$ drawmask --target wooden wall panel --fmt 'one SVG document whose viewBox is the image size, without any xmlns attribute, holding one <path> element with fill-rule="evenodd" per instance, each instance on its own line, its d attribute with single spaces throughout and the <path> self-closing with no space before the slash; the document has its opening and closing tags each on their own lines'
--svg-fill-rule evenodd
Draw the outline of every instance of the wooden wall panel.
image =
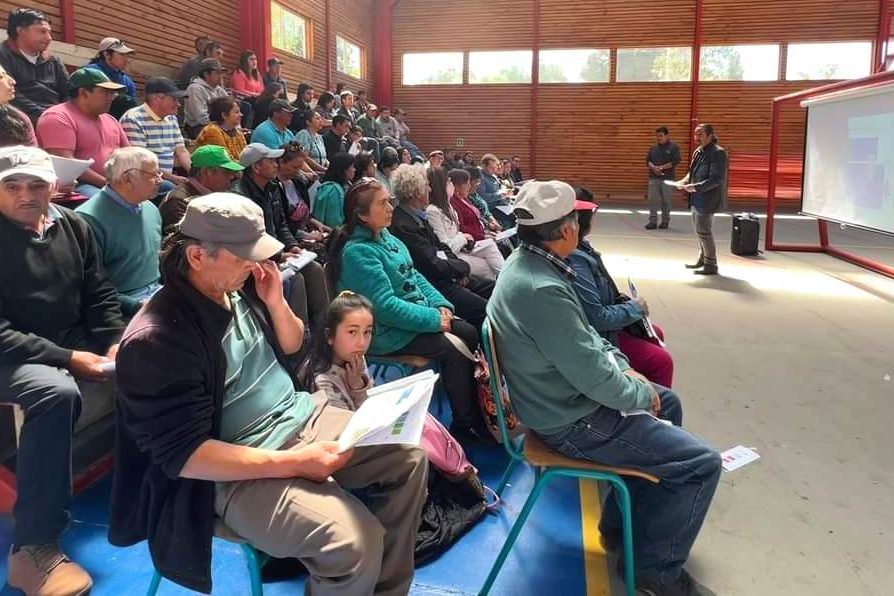
<svg viewBox="0 0 894 596">
<path fill-rule="evenodd" d="M 309 19 L 312 25 L 312 54 L 309 60 L 305 60 L 293 55 L 274 48 L 275 55 L 283 61 L 283 75 L 289 83 L 291 93 L 295 93 L 297 86 L 300 82 L 306 82 L 314 86 L 318 95 L 325 90 L 326 74 L 326 62 L 330 56 L 325 44 L 325 9 L 323 0 L 308 1 L 304 0 L 279 0 L 283 6 Z"/>
<path fill-rule="evenodd" d="M 0 19 L 2 19 L 2 25 L 5 30 L 8 15 L 10 11 L 16 8 L 25 7 L 33 8 L 42 12 L 49 18 L 53 37 L 54 39 L 61 40 L 62 36 L 60 9 L 58 0 L 30 0 L 27 2 L 12 2 L 8 0 L 0 0 Z"/>
<path fill-rule="evenodd" d="M 375 0 L 331 0 L 333 46 L 331 52 L 335 57 L 335 36 L 339 34 L 352 42 L 360 45 L 363 50 L 363 75 L 361 79 L 354 78 L 338 71 L 333 58 L 333 87 L 340 82 L 346 83 L 347 88 L 355 92 L 359 89 L 371 91 L 375 68 L 374 51 L 374 22 Z"/>
</svg>

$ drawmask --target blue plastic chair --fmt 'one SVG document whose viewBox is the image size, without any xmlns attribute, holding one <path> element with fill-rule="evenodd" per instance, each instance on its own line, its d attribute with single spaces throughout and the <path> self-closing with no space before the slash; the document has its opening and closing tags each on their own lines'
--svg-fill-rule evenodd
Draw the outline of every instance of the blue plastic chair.
<svg viewBox="0 0 894 596">
<path fill-rule="evenodd" d="M 220 520 L 216 518 L 214 532 L 216 536 L 225 540 L 239 544 L 246 558 L 249 573 L 251 589 L 250 596 L 263 596 L 263 587 L 261 570 L 270 558 L 267 554 L 257 550 L 246 541 L 224 525 Z M 162 578 L 161 574 L 156 570 L 150 583 L 146 596 L 155 596 L 159 588 Z"/>
<path fill-rule="evenodd" d="M 626 592 L 628 596 L 635 596 L 634 560 L 632 530 L 632 511 L 630 495 L 622 476 L 641 478 L 657 484 L 660 479 L 637 470 L 604 466 L 585 460 L 570 458 L 551 450 L 532 431 L 514 440 L 509 434 L 503 409 L 503 398 L 510 404 L 508 385 L 504 381 L 497 356 L 494 337 L 489 319 L 482 326 L 482 343 L 490 373 L 490 382 L 503 445 L 511 458 L 496 490 L 500 496 L 513 472 L 521 461 L 533 466 L 535 483 L 495 562 L 488 575 L 479 595 L 484 596 L 488 594 L 530 513 L 546 484 L 555 477 L 561 476 L 608 482 L 615 488 L 621 511 L 623 530 L 623 551 L 625 572 Z"/>
</svg>

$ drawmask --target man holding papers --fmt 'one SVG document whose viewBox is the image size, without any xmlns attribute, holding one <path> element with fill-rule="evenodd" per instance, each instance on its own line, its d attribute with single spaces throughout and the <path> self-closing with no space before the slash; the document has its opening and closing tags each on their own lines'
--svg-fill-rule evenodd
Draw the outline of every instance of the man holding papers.
<svg viewBox="0 0 894 596">
<path fill-rule="evenodd" d="M 699 240 L 700 249 L 698 262 L 685 266 L 699 275 L 718 275 L 718 269 L 715 242 L 713 236 L 713 220 L 715 212 L 726 206 L 728 161 L 725 149 L 718 144 L 712 124 L 699 124 L 695 130 L 695 138 L 699 145 L 693 154 L 687 175 L 682 179 L 676 182 L 676 186 L 688 193 L 694 227 Z"/>
<path fill-rule="evenodd" d="M 230 529 L 272 557 L 298 557 L 309 570 L 308 589 L 312 595 L 407 594 L 413 577 L 414 545 L 426 489 L 427 463 L 423 452 L 415 447 L 388 445 L 350 448 L 336 443 L 353 413 L 327 405 L 326 395 L 300 391 L 293 373 L 304 336 L 304 326 L 285 303 L 278 269 L 269 259 L 283 249 L 282 243 L 266 233 L 262 209 L 249 199 L 228 193 L 213 193 L 190 201 L 178 231 L 167 239 L 160 255 L 164 284 L 128 326 L 118 357 L 119 405 L 118 435 L 109 538 L 116 545 L 130 545 L 147 538 L 155 568 L 164 576 L 195 591 L 211 592 L 210 550 L 215 514 Z M 348 491 L 362 488 L 368 497 L 369 509 Z"/>
</svg>

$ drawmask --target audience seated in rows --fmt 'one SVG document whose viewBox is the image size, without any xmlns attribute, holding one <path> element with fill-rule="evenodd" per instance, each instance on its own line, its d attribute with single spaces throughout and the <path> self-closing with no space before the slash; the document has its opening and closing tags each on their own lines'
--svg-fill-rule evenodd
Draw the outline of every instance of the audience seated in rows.
<svg viewBox="0 0 894 596">
<path fill-rule="evenodd" d="M 109 111 L 112 116 L 118 119 L 128 110 L 137 105 L 137 97 L 136 86 L 133 80 L 125 71 L 131 56 L 135 51 L 116 38 L 112 37 L 107 37 L 100 42 L 97 55 L 84 67 L 102 71 L 111 81 L 120 84 L 123 88 L 114 99 Z"/>
<path fill-rule="evenodd" d="M 681 429 L 682 411 L 679 397 L 667 388 L 654 385 L 631 367 L 626 357 L 592 328 L 572 285 L 577 274 L 566 261 L 579 246 L 578 208 L 592 211 L 596 205 L 576 203 L 574 189 L 560 181 L 526 183 L 514 204 L 522 245 L 509 257 L 486 309 L 517 418 L 551 448 L 574 459 L 590 459 L 602 465 L 631 468 L 657 476 L 661 481 L 655 484 L 639 479 L 625 479 L 637 517 L 632 529 L 637 592 L 668 595 L 706 594 L 683 568 L 706 514 L 721 474 L 721 456 L 704 441 Z M 607 552 L 615 552 L 621 549 L 621 516 L 612 488 L 605 497 L 599 528 Z M 643 409 L 653 415 L 624 415 L 632 409 Z"/>
<path fill-rule="evenodd" d="M 221 62 L 223 58 L 224 52 L 222 45 L 218 42 L 212 40 L 206 36 L 200 36 L 193 41 L 197 52 L 195 56 L 183 64 L 176 78 L 177 85 L 185 90 L 195 77 L 199 76 L 203 60 L 208 59 L 213 59 Z"/>
<path fill-rule="evenodd" d="M 145 103 L 129 110 L 119 120 L 131 146 L 147 148 L 157 156 L 159 169 L 162 173 L 163 181 L 159 188 L 159 193 L 166 193 L 185 181 L 183 177 L 173 173 L 174 168 L 178 167 L 187 173 L 190 168 L 190 155 L 185 145 L 177 118 L 177 114 L 186 92 L 179 90 L 172 80 L 161 77 L 154 77 L 147 80 L 145 86 Z"/>
<path fill-rule="evenodd" d="M 21 145 L 37 147 L 37 142 L 33 126 L 27 115 L 11 103 L 16 94 L 17 83 L 1 65 L 0 68 L 0 147 Z"/>
<path fill-rule="evenodd" d="M 511 169 L 510 174 L 511 178 L 515 184 L 519 184 L 524 181 L 524 177 L 520 169 L 520 158 L 518 155 L 514 155 L 511 159 Z"/>
<path fill-rule="evenodd" d="M 282 61 L 275 57 L 270 57 L 266 63 L 266 71 L 263 76 L 263 82 L 265 86 L 276 85 L 280 87 L 282 91 L 282 99 L 288 99 L 288 84 L 282 74 Z"/>
<path fill-rule="evenodd" d="M 502 230 L 502 226 L 491 213 L 487 204 L 484 200 L 478 193 L 480 187 L 482 175 L 480 168 L 474 165 L 463 168 L 470 175 L 470 182 L 471 186 L 469 191 L 468 200 L 479 212 L 479 216 L 485 229 L 491 232 L 498 232 Z"/>
<path fill-rule="evenodd" d="M 213 193 L 225 192 L 232 187 L 244 169 L 242 165 L 232 160 L 225 148 L 218 145 L 204 145 L 196 149 L 191 156 L 191 167 L 188 179 L 169 192 L 159 206 L 163 227 L 164 237 L 175 231 L 186 210 L 187 205 L 193 198 Z"/>
<path fill-rule="evenodd" d="M 371 103 L 367 104 L 365 112 L 357 118 L 354 123 L 361 128 L 365 137 L 373 138 L 377 138 L 381 137 L 379 126 L 377 119 L 378 113 L 378 107 L 374 104 Z"/>
<path fill-rule="evenodd" d="M 286 94 L 282 91 L 282 86 L 276 83 L 270 83 L 265 86 L 264 92 L 259 96 L 255 102 L 254 116 L 252 126 L 253 130 L 268 119 L 270 115 L 270 105 L 274 100 L 279 99 L 287 100 Z M 294 115 L 298 108 L 291 110 L 290 114 Z"/>
<path fill-rule="evenodd" d="M 52 39 L 51 30 L 48 18 L 42 12 L 29 8 L 18 8 L 10 11 L 7 20 L 7 38 L 0 46 L 0 66 L 17 82 L 17 93 L 10 103 L 28 116 L 34 125 L 39 117 L 47 108 L 65 101 L 68 97 L 68 74 L 62 62 L 56 57 L 46 55 Z"/>
<path fill-rule="evenodd" d="M 353 155 L 356 155 L 365 150 L 363 139 L 363 131 L 359 126 L 353 125 L 349 130 L 346 141 L 348 148 L 347 152 Z"/>
<path fill-rule="evenodd" d="M 347 153 L 339 153 L 334 156 L 324 176 L 313 205 L 313 216 L 325 225 L 334 228 L 340 226 L 344 223 L 345 211 L 345 193 L 353 180 L 355 174 L 354 157 Z"/>
<path fill-rule="evenodd" d="M 356 182 L 361 178 L 375 178 L 378 170 L 376 161 L 372 153 L 364 151 L 354 157 L 354 169 L 355 173 L 352 182 Z"/>
<path fill-rule="evenodd" d="M 41 149 L 19 146 L 0 149 L 0 253 L 13 256 L 0 269 L 0 402 L 18 405 L 24 413 L 16 459 L 17 500 L 13 512 L 12 547 L 9 553 L 7 583 L 29 594 L 57 594 L 86 593 L 92 584 L 90 576 L 62 552 L 59 541 L 70 520 L 69 510 L 72 494 L 72 430 L 81 410 L 81 381 L 103 382 L 108 376 L 100 366 L 115 358 L 124 323 L 114 286 L 108 281 L 91 227 L 69 209 L 50 203 L 57 179 L 50 156 Z"/>
<path fill-rule="evenodd" d="M 394 118 L 397 122 L 398 126 L 398 136 L 396 137 L 401 147 L 408 149 L 414 157 L 422 158 L 423 154 L 417 145 L 412 142 L 409 138 L 411 130 L 409 126 L 406 122 L 406 111 L 400 108 L 395 108 L 394 113 Z"/>
<path fill-rule="evenodd" d="M 358 89 L 355 95 L 354 109 L 357 114 L 362 114 L 366 112 L 368 104 L 370 103 L 366 95 L 366 91 L 362 89 Z"/>
<path fill-rule="evenodd" d="M 508 196 L 514 194 L 515 190 L 515 185 L 511 177 L 512 164 L 510 159 L 505 157 L 500 160 L 500 167 L 498 177 L 497 175 L 500 185 L 500 189 Z"/>
<path fill-rule="evenodd" d="M 397 151 L 393 148 L 387 147 L 382 150 L 382 156 L 377 169 L 375 176 L 379 183 L 388 191 L 391 196 L 394 196 L 391 176 L 400 164 L 400 160 Z"/>
<path fill-rule="evenodd" d="M 295 138 L 295 134 L 288 128 L 295 110 L 286 99 L 278 99 L 270 102 L 268 119 L 255 128 L 251 136 L 251 143 L 260 143 L 272 149 L 277 149 L 289 143 Z"/>
<path fill-rule="evenodd" d="M 258 62 L 256 54 L 251 50 L 241 52 L 238 63 L 232 74 L 231 81 L 231 88 L 239 97 L 253 99 L 261 95 L 264 89 L 264 82 L 258 68 Z"/>
<path fill-rule="evenodd" d="M 225 95 L 211 100 L 208 107 L 209 123 L 202 128 L 196 139 L 196 143 L 199 147 L 210 144 L 224 147 L 232 160 L 237 160 L 247 143 L 241 127 L 242 114 L 238 100 L 229 95 Z"/>
<path fill-rule="evenodd" d="M 409 251 L 415 267 L 455 308 L 455 314 L 479 328 L 484 321 L 487 300 L 493 289 L 493 280 L 473 275 L 469 263 L 458 257 L 451 247 L 439 239 L 428 220 L 427 211 L 429 204 L 429 187 L 424 167 L 420 164 L 413 165 L 401 164 L 392 176 L 395 197 L 398 202 L 393 214 L 389 230 L 393 235 L 402 241 Z"/>
<path fill-rule="evenodd" d="M 444 387 L 450 401 L 453 418 L 451 433 L 462 441 L 487 443 L 491 438 L 476 403 L 476 386 L 473 376 L 474 365 L 453 342 L 459 340 L 471 351 L 478 347 L 478 331 L 473 325 L 454 316 L 454 306 L 416 270 L 407 247 L 388 231 L 394 209 L 388 192 L 378 181 L 365 179 L 352 187 L 345 198 L 345 223 L 337 232 L 330 245 L 330 277 L 337 292 L 348 290 L 367 297 L 373 305 L 376 324 L 369 354 L 378 355 L 415 355 L 433 359 L 438 362 Z M 452 341 L 445 333 L 453 334 Z"/>
<path fill-rule="evenodd" d="M 339 106 L 336 112 L 337 115 L 341 115 L 347 118 L 353 126 L 358 116 L 358 115 L 354 110 L 354 96 L 352 92 L 348 90 L 343 90 L 338 94 L 339 102 Z"/>
<path fill-rule="evenodd" d="M 222 67 L 220 62 L 215 59 L 207 58 L 202 60 L 197 76 L 192 79 L 187 89 L 187 96 L 184 107 L 184 120 L 190 137 L 195 138 L 204 126 L 210 122 L 209 115 L 209 104 L 214 99 L 227 96 L 227 91 L 222 85 Z"/>
<path fill-rule="evenodd" d="M 296 92 L 296 97 L 292 102 L 292 106 L 296 108 L 290 128 L 296 133 L 304 128 L 304 114 L 314 109 L 311 104 L 314 96 L 314 90 L 313 86 L 303 82 L 298 85 Z"/>
<path fill-rule="evenodd" d="M 672 387 L 673 373 L 673 360 L 668 350 L 650 339 L 636 335 L 631 327 L 649 315 L 648 302 L 642 297 L 631 298 L 621 293 L 605 266 L 600 253 L 595 250 L 585 238 L 592 233 L 595 210 L 578 209 L 579 241 L 577 247 L 569 257 L 569 263 L 575 272 L 574 287 L 588 321 L 597 332 L 625 355 L 633 368 L 652 382 L 668 388 Z M 594 196 L 586 189 L 577 189 L 577 197 L 591 205 Z M 663 329 L 655 325 L 655 332 L 663 342 L 664 338 Z M 645 328 L 641 325 L 636 328 L 644 332 Z"/>
<path fill-rule="evenodd" d="M 285 190 L 277 178 L 279 171 L 278 159 L 285 153 L 282 149 L 271 149 L 262 144 L 252 143 L 243 150 L 239 162 L 245 169 L 237 187 L 239 193 L 250 199 L 262 209 L 265 231 L 284 245 L 284 253 L 276 259 L 281 262 L 285 257 L 299 255 L 302 250 L 301 245 L 290 229 L 285 214 Z M 312 261 L 299 271 L 289 268 L 283 272 L 283 281 L 286 285 L 289 304 L 302 320 L 311 324 L 324 314 L 329 302 L 329 293 L 322 267 L 318 262 Z"/>
<path fill-rule="evenodd" d="M 258 549 L 277 558 L 298 558 L 308 569 L 307 589 L 310 594 L 408 594 L 414 573 L 414 547 L 426 491 L 428 462 L 421 448 L 402 446 L 361 447 L 339 454 L 337 441 L 352 413 L 327 404 L 325 393 L 313 395 L 301 390 L 295 375 L 296 358 L 304 346 L 305 326 L 286 304 L 276 267 L 269 260 L 285 247 L 264 232 L 263 213 L 252 201 L 233 195 L 214 194 L 191 201 L 179 231 L 167 239 L 160 258 L 165 284 L 131 323 L 118 356 L 119 420 L 109 528 L 109 541 L 124 547 L 147 539 L 155 567 L 165 576 L 191 589 L 211 593 L 211 545 L 215 518 Z M 365 504 L 350 493 L 353 489 L 369 496 Z"/>
<path fill-rule="evenodd" d="M 348 152 L 347 135 L 352 126 L 348 119 L 340 115 L 335 115 L 332 120 L 332 126 L 322 135 L 323 139 L 323 143 L 326 150 L 327 159 L 331 162 L 335 154 Z"/>
<path fill-rule="evenodd" d="M 479 194 L 485 201 L 496 219 L 500 222 L 504 229 L 515 225 L 514 218 L 500 210 L 496 208 L 510 206 L 507 198 L 509 191 L 501 186 L 497 173 L 500 168 L 500 161 L 492 154 L 485 154 L 481 160 L 482 179 Z"/>
<path fill-rule="evenodd" d="M 159 274 L 157 257 L 162 237 L 162 221 L 159 211 L 151 201 L 157 196 L 161 176 L 156 155 L 143 147 L 126 147 L 114 151 L 105 165 L 105 175 L 109 184 L 75 210 L 91 227 L 102 257 L 103 265 L 117 291 L 123 316 L 131 318 L 159 287 Z"/>
<path fill-rule="evenodd" d="M 310 182 L 305 171 L 305 165 L 306 155 L 299 145 L 293 142 L 283 147 L 284 153 L 279 160 L 279 173 L 278 178 L 283 188 L 285 198 L 284 209 L 289 228 L 300 244 L 302 248 L 314 251 L 318 256 L 318 260 L 325 260 L 325 240 L 332 229 L 311 216 L 310 206 L 309 187 Z"/>
<path fill-rule="evenodd" d="M 296 134 L 295 141 L 300 145 L 307 155 L 307 163 L 313 171 L 319 174 L 325 173 L 329 165 L 325 144 L 320 131 L 323 125 L 323 119 L 317 111 L 308 111 L 303 113 L 304 124 L 304 128 Z"/>
<path fill-rule="evenodd" d="M 107 182 L 104 176 L 104 167 L 107 160 L 116 149 L 130 144 L 120 123 L 107 112 L 114 98 L 123 87 L 119 84 L 111 82 L 105 74 L 98 70 L 84 68 L 75 71 L 68 80 L 70 100 L 47 108 L 39 118 L 36 128 L 36 134 L 39 145 L 49 153 L 64 157 L 84 160 L 92 159 L 93 163 L 79 178 L 76 188 L 77 192 L 86 197 L 93 197 Z"/>
<path fill-rule="evenodd" d="M 380 138 L 390 145 L 399 147 L 400 127 L 398 122 L 391 114 L 390 108 L 386 106 L 382 106 L 379 111 L 379 115 L 376 121 L 376 123 Z"/>
<path fill-rule="evenodd" d="M 324 92 L 320 96 L 314 109 L 321 117 L 323 127 L 327 128 L 332 125 L 332 118 L 337 114 L 336 101 L 336 97 L 332 94 L 328 92 Z"/>
<path fill-rule="evenodd" d="M 428 161 L 425 166 L 429 183 L 431 196 L 433 201 L 439 204 L 450 199 L 447 193 L 447 172 L 443 166 L 444 158 L 443 152 L 439 150 L 430 152 Z M 409 163 L 409 154 L 408 150 L 402 150 L 398 149 L 398 156 L 404 155 L 408 157 L 406 162 L 402 157 L 399 163 Z"/>
<path fill-rule="evenodd" d="M 504 261 L 503 257 L 493 238 L 484 235 L 484 226 L 481 224 L 482 236 L 478 238 L 460 229 L 460 220 L 456 210 L 442 195 L 437 198 L 432 195 L 431 203 L 426 209 L 428 222 L 440 241 L 446 245 L 470 266 L 472 275 L 482 279 L 494 281 L 502 268 Z M 460 194 L 464 193 L 467 186 L 471 188 L 470 178 L 466 170 L 453 170 L 450 174 L 454 187 L 461 187 Z"/>
</svg>

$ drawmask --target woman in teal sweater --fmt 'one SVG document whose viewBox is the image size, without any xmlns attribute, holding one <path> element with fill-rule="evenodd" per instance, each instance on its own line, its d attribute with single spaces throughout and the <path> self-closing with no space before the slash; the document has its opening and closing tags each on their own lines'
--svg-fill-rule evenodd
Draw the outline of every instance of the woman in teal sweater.
<svg viewBox="0 0 894 596">
<path fill-rule="evenodd" d="M 407 247 L 388 231 L 393 212 L 389 192 L 376 179 L 364 178 L 348 191 L 344 201 L 344 224 L 336 233 L 331 244 L 330 277 L 337 291 L 350 290 L 369 299 L 373 306 L 375 329 L 369 352 L 376 355 L 414 355 L 436 360 L 440 366 L 441 380 L 450 401 L 453 415 L 451 431 L 460 440 L 479 444 L 493 442 L 476 405 L 476 387 L 473 375 L 473 362 L 462 355 L 445 333 L 451 333 L 473 351 L 478 347 L 477 331 L 471 324 L 453 316 L 453 305 L 441 295 L 415 267 Z"/>
<path fill-rule="evenodd" d="M 348 184 L 353 180 L 355 173 L 354 156 L 344 153 L 338 153 L 333 156 L 314 201 L 312 211 L 313 217 L 327 226 L 334 228 L 344 224 L 344 208 L 345 190 Z"/>
</svg>

